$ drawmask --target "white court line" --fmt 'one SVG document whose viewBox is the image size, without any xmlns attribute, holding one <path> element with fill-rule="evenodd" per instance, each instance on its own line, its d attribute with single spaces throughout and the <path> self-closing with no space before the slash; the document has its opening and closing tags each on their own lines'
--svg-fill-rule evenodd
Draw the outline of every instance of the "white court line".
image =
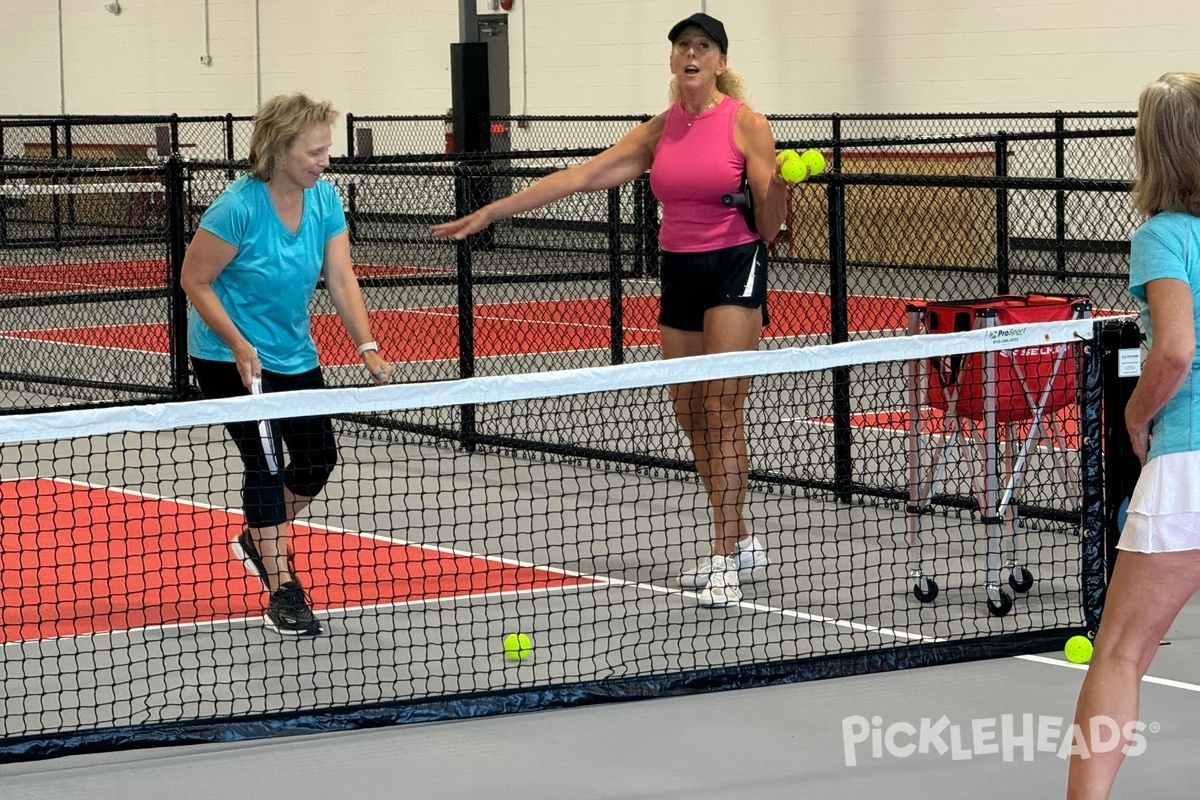
<svg viewBox="0 0 1200 800">
<path fill-rule="evenodd" d="M 1045 656 L 1033 655 L 1020 655 L 1013 658 L 1077 670 L 1088 671 L 1088 664 L 1077 664 Z M 1196 692 L 1200 692 L 1200 685 L 1147 675 L 1142 677 L 1142 682 L 1145 683 Z"/>
<path fill-rule="evenodd" d="M 394 545 L 477 559 L 583 579 L 589 583 L 422 598 L 400 602 L 331 608 L 316 612 L 316 616 L 330 617 L 381 610 L 389 610 L 470 601 L 483 598 L 519 598 L 595 589 L 610 586 L 634 588 L 654 594 L 673 595 L 697 599 L 697 593 L 667 586 L 610 578 L 451 548 L 415 543 L 410 541 L 327 526 L 299 523 L 312 531 L 353 535 Z M 748 601 L 736 603 L 739 608 L 833 626 L 859 632 L 872 633 L 903 640 L 937 643 L 949 641 L 943 638 L 851 621 Z M 235 618 L 144 626 L 134 628 L 5 642 L 4 647 L 66 639 L 80 639 L 159 630 L 194 630 L 263 620 L 262 615 Z M 131 496 L 219 511 L 235 516 L 241 514 L 219 506 L 193 501 L 186 501 L 129 490 L 58 478 L 43 479 L 73 486 L 114 492 Z M 1017 655 L 1014 659 L 1086 671 L 1088 666 L 1039 655 Z M 1200 693 L 1200 685 L 1146 675 L 1141 679 L 1145 683 Z"/>
</svg>

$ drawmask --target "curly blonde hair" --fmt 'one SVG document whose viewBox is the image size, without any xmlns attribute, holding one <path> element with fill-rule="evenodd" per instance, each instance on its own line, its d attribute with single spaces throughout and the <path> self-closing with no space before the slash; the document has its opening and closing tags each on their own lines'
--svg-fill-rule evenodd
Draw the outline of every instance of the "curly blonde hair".
<svg viewBox="0 0 1200 800">
<path fill-rule="evenodd" d="M 332 125 L 339 115 L 329 101 L 314 101 L 302 93 L 277 95 L 264 102 L 255 116 L 249 147 L 249 159 L 252 175 L 263 181 L 269 181 L 277 165 L 283 161 L 298 136 L 315 123 Z"/>
<path fill-rule="evenodd" d="M 1181 211 L 1200 217 L 1200 74 L 1191 72 L 1169 72 L 1142 90 L 1139 100 L 1134 146 L 1137 175 L 1133 188 L 1134 205 L 1144 215 L 1151 216 L 1162 211 Z"/>
</svg>

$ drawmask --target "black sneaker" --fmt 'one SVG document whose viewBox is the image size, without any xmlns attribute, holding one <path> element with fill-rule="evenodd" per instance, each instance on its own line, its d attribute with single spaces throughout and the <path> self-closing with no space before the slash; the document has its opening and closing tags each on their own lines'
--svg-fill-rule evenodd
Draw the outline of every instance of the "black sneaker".
<svg viewBox="0 0 1200 800">
<path fill-rule="evenodd" d="M 270 595 L 269 603 L 265 616 L 265 624 L 280 634 L 302 636 L 315 635 L 321 633 L 321 626 L 308 606 L 306 594 L 299 584 L 293 581 L 288 581 Z"/>
<path fill-rule="evenodd" d="M 270 592 L 266 569 L 248 527 L 231 542 L 231 547 L 236 557 L 243 562 L 247 570 L 253 575 L 259 578 L 265 591 Z M 295 575 L 289 571 L 290 580 L 298 584 Z"/>
</svg>

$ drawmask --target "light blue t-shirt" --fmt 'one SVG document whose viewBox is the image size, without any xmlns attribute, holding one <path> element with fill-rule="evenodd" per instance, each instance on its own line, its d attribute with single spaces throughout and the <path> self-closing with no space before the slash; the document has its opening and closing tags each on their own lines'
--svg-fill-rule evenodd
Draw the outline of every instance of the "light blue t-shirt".
<svg viewBox="0 0 1200 800">
<path fill-rule="evenodd" d="M 1149 344 L 1153 345 L 1153 332 L 1146 299 L 1145 285 L 1154 279 L 1171 278 L 1185 282 L 1190 286 L 1193 297 L 1193 307 L 1200 313 L 1200 218 L 1177 212 L 1161 212 L 1143 223 L 1132 236 L 1129 286 L 1131 293 L 1140 302 L 1141 322 Z M 1170 453 L 1200 450 L 1200 404 L 1196 395 L 1198 387 L 1197 374 L 1200 362 L 1194 360 L 1190 372 L 1179 389 L 1154 418 L 1149 459 Z M 1200 316 L 1194 316 L 1200 342 Z"/>
<path fill-rule="evenodd" d="M 283 374 L 297 374 L 319 367 L 317 351 L 310 330 L 309 305 L 324 263 L 324 251 L 327 241 L 346 230 L 345 214 L 336 188 L 326 180 L 319 180 L 313 188 L 304 190 L 304 208 L 298 232 L 291 233 L 279 218 L 270 199 L 266 183 L 248 174 L 231 183 L 204 213 L 198 227 L 237 247 L 238 252 L 211 285 L 238 329 L 257 350 L 264 369 Z M 231 362 L 235 360 L 229 346 L 189 307 L 188 350 L 192 356 L 209 360 Z"/>
</svg>

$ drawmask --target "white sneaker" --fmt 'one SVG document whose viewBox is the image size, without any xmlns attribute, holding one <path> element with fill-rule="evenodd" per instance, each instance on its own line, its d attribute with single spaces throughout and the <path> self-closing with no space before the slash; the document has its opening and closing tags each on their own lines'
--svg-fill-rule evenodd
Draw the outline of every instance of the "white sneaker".
<svg viewBox="0 0 1200 800">
<path fill-rule="evenodd" d="M 743 596 L 740 586 L 735 557 L 713 556 L 709 560 L 711 570 L 705 582 L 706 586 L 697 593 L 697 600 L 702 607 L 723 607 L 739 603 Z"/>
<path fill-rule="evenodd" d="M 736 569 L 739 581 L 749 583 L 756 582 L 764 579 L 769 561 L 765 547 L 756 536 L 751 535 L 738 541 L 735 549 Z M 682 573 L 678 581 L 681 588 L 694 590 L 706 588 L 711 571 L 710 556 L 699 558 L 695 567 Z"/>
</svg>

